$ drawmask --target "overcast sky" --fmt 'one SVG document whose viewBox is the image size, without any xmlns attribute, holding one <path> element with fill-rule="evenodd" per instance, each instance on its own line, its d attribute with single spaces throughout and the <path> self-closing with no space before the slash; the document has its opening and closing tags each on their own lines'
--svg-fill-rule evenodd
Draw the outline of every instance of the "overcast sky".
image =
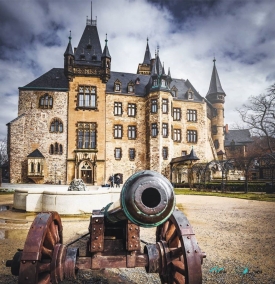
<svg viewBox="0 0 275 284">
<path fill-rule="evenodd" d="M 109 50 L 112 57 L 112 71 L 136 73 L 138 64 L 143 62 L 147 36 L 152 56 L 159 45 L 160 60 L 164 63 L 166 70 L 170 67 L 172 77 L 188 79 L 202 96 L 207 95 L 213 66 L 213 57 L 215 56 L 219 76 L 226 95 L 225 102 L 225 121 L 231 129 L 240 119 L 235 109 L 245 103 L 249 96 L 265 93 L 267 88 L 275 82 L 275 0 L 129 0 L 93 0 L 93 19 L 97 18 L 97 25 L 102 47 L 107 32 Z M 18 89 L 54 67 L 63 67 L 63 55 L 68 42 L 69 31 L 72 30 L 72 46 L 77 46 L 86 24 L 86 17 L 91 18 L 91 0 L 0 0 L 0 92 L 1 97 L 0 110 L 0 139 L 6 137 L 7 131 L 6 124 L 17 117 L 18 105 Z"/>
</svg>

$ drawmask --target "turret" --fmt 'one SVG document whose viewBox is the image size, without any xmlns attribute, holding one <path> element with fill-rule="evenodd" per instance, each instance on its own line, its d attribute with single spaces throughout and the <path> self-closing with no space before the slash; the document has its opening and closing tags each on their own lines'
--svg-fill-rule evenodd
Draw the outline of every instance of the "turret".
<svg viewBox="0 0 275 284">
<path fill-rule="evenodd" d="M 71 31 L 70 30 L 69 42 L 67 46 L 66 50 L 64 54 L 64 73 L 68 80 L 72 80 L 71 79 L 73 75 L 73 73 L 74 59 L 75 59 L 71 44 L 71 39 L 72 39 L 71 35 Z"/>
<path fill-rule="evenodd" d="M 101 78 L 102 82 L 107 83 L 110 77 L 111 63 L 111 58 L 107 44 L 108 42 L 107 38 L 107 34 L 106 33 L 105 45 L 104 50 L 101 57 L 102 70 L 103 68 Z"/>
<path fill-rule="evenodd" d="M 222 156 L 224 152 L 224 104 L 226 95 L 221 85 L 217 70 L 215 63 L 217 59 L 213 59 L 214 64 L 210 83 L 209 90 L 205 98 L 212 104 L 213 108 L 211 121 L 212 133 L 212 137 L 216 151 L 220 154 L 218 155 Z"/>
</svg>

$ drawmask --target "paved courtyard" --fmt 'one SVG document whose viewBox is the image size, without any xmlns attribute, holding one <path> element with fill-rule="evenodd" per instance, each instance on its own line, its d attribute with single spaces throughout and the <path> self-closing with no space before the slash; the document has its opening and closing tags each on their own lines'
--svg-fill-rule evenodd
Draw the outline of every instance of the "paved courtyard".
<svg viewBox="0 0 275 284">
<path fill-rule="evenodd" d="M 197 239 L 201 248 L 207 255 L 203 265 L 203 283 L 243 284 L 248 283 L 275 284 L 275 262 L 274 258 L 275 252 L 275 203 L 206 196 L 177 196 L 177 204 L 187 216 L 195 231 Z M 11 258 L 18 248 L 23 248 L 24 241 L 29 227 L 34 216 L 22 213 L 7 212 L 3 211 L 0 215 L 0 258 L 1 262 L 0 269 L 0 283 L 16 283 L 16 277 L 10 275 L 10 270 L 5 267 L 6 260 Z M 112 269 L 98 272 L 84 271 L 80 272 L 77 281 L 64 281 L 64 283 L 132 283 L 142 284 L 147 283 L 160 283 L 158 275 L 146 273 L 144 269 Z M 64 244 L 88 231 L 89 218 L 62 218 L 64 230 Z M 141 229 L 141 238 L 149 242 L 154 242 L 154 229 Z M 0 195 L 0 205 L 12 203 L 11 196 Z"/>
</svg>

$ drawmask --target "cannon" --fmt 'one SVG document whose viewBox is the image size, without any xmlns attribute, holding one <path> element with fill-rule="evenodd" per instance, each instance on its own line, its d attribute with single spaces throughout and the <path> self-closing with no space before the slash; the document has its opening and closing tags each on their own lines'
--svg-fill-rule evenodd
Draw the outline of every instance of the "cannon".
<svg viewBox="0 0 275 284">
<path fill-rule="evenodd" d="M 11 274 L 18 276 L 18 283 L 23 284 L 50 283 L 59 283 L 66 279 L 76 279 L 78 271 L 84 269 L 96 270 L 106 268 L 127 268 L 144 267 L 148 273 L 158 273 L 162 283 L 197 284 L 202 283 L 202 276 L 201 265 L 205 254 L 200 250 L 193 230 L 185 215 L 175 207 L 175 197 L 172 185 L 165 177 L 156 172 L 145 170 L 134 174 L 124 184 L 118 201 L 110 204 L 99 210 L 93 210 L 87 234 L 66 245 L 63 244 L 61 218 L 57 212 L 47 212 L 39 213 L 34 220 L 28 233 L 23 250 L 18 250 L 12 260 L 6 261 L 6 266 L 11 268 Z M 140 240 L 140 227 L 151 228 L 156 226 L 156 241 L 153 245 Z M 85 252 L 81 254 L 79 248 L 70 246 L 86 236 Z M 141 253 L 141 242 L 146 243 Z"/>
</svg>

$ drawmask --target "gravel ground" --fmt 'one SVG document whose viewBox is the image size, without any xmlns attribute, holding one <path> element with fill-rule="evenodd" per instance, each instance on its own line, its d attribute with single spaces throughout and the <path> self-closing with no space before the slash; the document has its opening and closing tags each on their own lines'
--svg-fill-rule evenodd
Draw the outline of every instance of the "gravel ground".
<svg viewBox="0 0 275 284">
<path fill-rule="evenodd" d="M 275 203 L 206 196 L 177 196 L 177 204 L 184 212 L 192 225 L 201 249 L 206 252 L 207 256 L 202 267 L 203 273 L 203 283 L 246 284 L 246 283 L 275 284 Z M 12 258 L 17 248 L 23 248 L 25 238 L 33 217 L 21 213 L 7 212 L 0 212 L 0 284 L 17 283 L 17 278 L 10 274 L 10 269 L 5 267 L 6 260 Z M 143 268 L 134 269 L 106 269 L 102 271 L 81 271 L 78 275 L 78 279 L 74 281 L 62 281 L 66 284 L 75 283 L 111 284 L 115 283 L 150 284 L 159 284 L 160 280 L 156 274 L 147 274 Z M 64 236 L 64 244 L 88 231 L 89 219 L 63 218 Z M 141 229 L 141 239 L 154 243 L 154 229 Z M 7 204 L 10 199 L 0 196 L 0 204 Z M 13 220 L 4 222 L 11 216 Z"/>
</svg>

